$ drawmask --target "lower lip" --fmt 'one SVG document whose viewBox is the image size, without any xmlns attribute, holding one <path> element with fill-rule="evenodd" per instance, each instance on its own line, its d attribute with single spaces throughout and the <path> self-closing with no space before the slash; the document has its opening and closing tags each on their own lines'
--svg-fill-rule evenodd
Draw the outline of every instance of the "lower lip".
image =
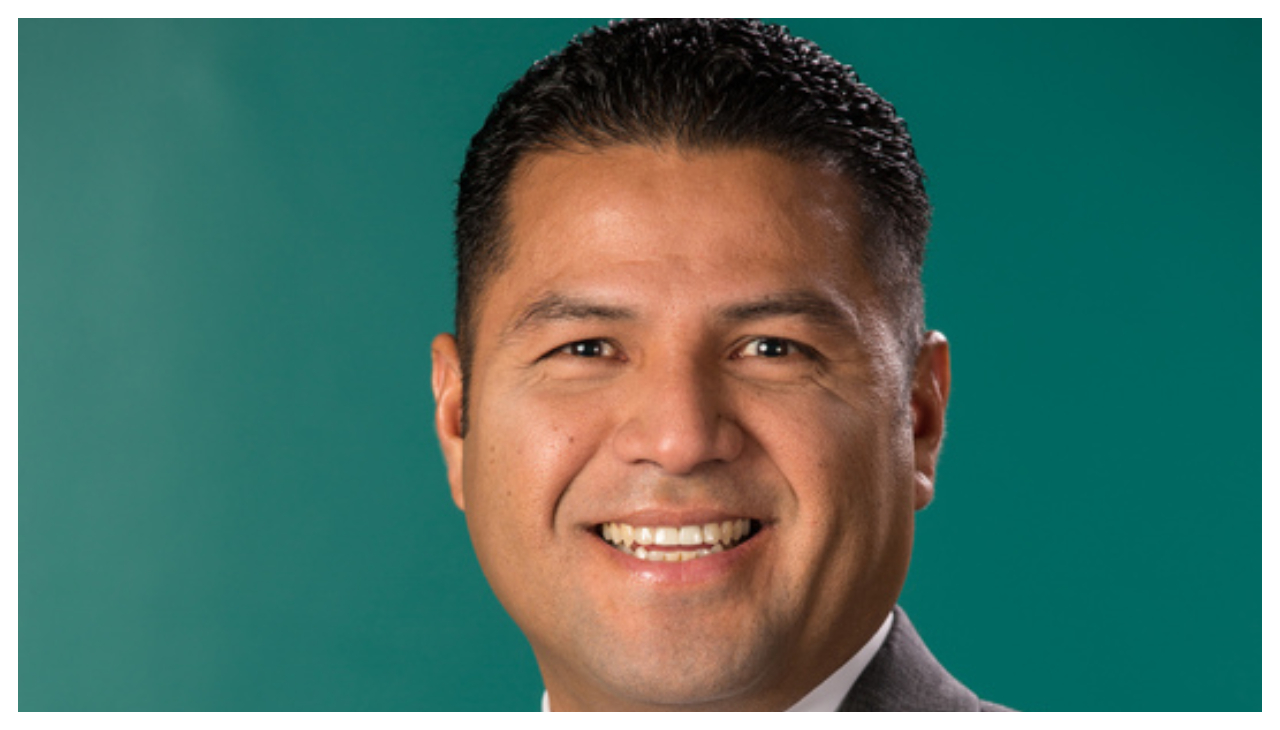
<svg viewBox="0 0 1280 730">
<path fill-rule="evenodd" d="M 760 551 L 769 536 L 769 530 L 762 526 L 751 538 L 728 550 L 689 560 L 674 562 L 644 560 L 625 553 L 593 534 L 589 536 L 615 565 L 637 579 L 656 584 L 676 586 L 701 584 L 726 578 L 753 556 Z"/>
</svg>

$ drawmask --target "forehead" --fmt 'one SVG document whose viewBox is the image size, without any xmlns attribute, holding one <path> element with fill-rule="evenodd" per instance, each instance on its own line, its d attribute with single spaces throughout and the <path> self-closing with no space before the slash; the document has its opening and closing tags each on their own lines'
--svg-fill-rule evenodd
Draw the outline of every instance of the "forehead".
<svg viewBox="0 0 1280 730">
<path fill-rule="evenodd" d="M 771 290 L 823 289 L 852 300 L 865 292 L 865 278 L 858 260 L 859 204 L 853 186 L 833 168 L 791 161 L 768 152 L 748 148 L 708 152 L 624 145 L 600 149 L 576 149 L 534 154 L 522 160 L 508 187 L 506 226 L 508 248 L 502 270 L 490 284 L 481 312 L 509 309 L 553 293 L 596 294 L 665 302 L 668 306 L 696 300 L 722 300 L 771 294 Z"/>
</svg>

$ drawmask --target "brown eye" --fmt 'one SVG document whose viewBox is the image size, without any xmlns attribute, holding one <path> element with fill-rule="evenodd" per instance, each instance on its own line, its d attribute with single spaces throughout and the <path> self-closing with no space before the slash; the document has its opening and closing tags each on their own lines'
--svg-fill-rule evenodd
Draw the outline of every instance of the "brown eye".
<svg viewBox="0 0 1280 730">
<path fill-rule="evenodd" d="M 792 348 L 791 343 L 785 340 L 773 338 L 766 338 L 755 341 L 754 347 L 757 355 L 762 357 L 771 358 L 784 357 L 791 353 Z"/>
<path fill-rule="evenodd" d="M 575 357 L 586 358 L 594 358 L 611 357 L 616 354 L 616 348 L 606 340 L 592 339 L 571 343 L 560 348 L 557 352 Z"/>
<path fill-rule="evenodd" d="M 782 358 L 794 354 L 797 346 L 789 340 L 773 337 L 760 337 L 748 341 L 739 352 L 740 357 Z"/>
</svg>

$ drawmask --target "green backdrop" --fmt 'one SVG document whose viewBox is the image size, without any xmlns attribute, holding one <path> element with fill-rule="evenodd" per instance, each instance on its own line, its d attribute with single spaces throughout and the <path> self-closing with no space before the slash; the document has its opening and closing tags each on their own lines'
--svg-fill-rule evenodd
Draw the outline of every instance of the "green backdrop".
<svg viewBox="0 0 1280 730">
<path fill-rule="evenodd" d="M 20 708 L 26 710 L 307 710 L 536 709 L 542 688 L 531 653 L 484 583 L 447 490 L 431 421 L 429 339 L 452 322 L 451 200 L 466 143 L 502 87 L 590 22 L 29 21 L 19 22 Z M 941 661 L 982 696 L 1023 709 L 1261 709 L 1261 22 L 921 22 L 793 20 L 788 25 L 856 68 L 909 119 L 937 211 L 926 278 L 930 324 L 947 332 L 954 347 L 954 394 L 937 500 L 919 519 L 917 549 L 903 603 Z"/>
</svg>

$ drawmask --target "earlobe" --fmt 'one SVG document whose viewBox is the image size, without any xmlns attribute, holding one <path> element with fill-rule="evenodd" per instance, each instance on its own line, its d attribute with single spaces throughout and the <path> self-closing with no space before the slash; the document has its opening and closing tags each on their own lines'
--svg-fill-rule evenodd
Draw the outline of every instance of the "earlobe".
<svg viewBox="0 0 1280 730">
<path fill-rule="evenodd" d="M 911 395 L 911 407 L 915 455 L 914 489 L 915 509 L 921 510 L 933 500 L 936 471 L 944 429 L 945 413 L 950 391 L 950 365 L 949 344 L 941 332 L 930 331 L 925 334 L 916 362 Z"/>
<path fill-rule="evenodd" d="M 436 336 L 432 344 L 432 385 L 435 401 L 435 426 L 447 469 L 447 475 L 453 499 L 459 508 L 465 511 L 465 501 L 462 480 L 463 455 L 465 444 L 462 431 L 462 381 L 461 366 L 456 339 L 451 334 L 443 333 Z"/>
</svg>

